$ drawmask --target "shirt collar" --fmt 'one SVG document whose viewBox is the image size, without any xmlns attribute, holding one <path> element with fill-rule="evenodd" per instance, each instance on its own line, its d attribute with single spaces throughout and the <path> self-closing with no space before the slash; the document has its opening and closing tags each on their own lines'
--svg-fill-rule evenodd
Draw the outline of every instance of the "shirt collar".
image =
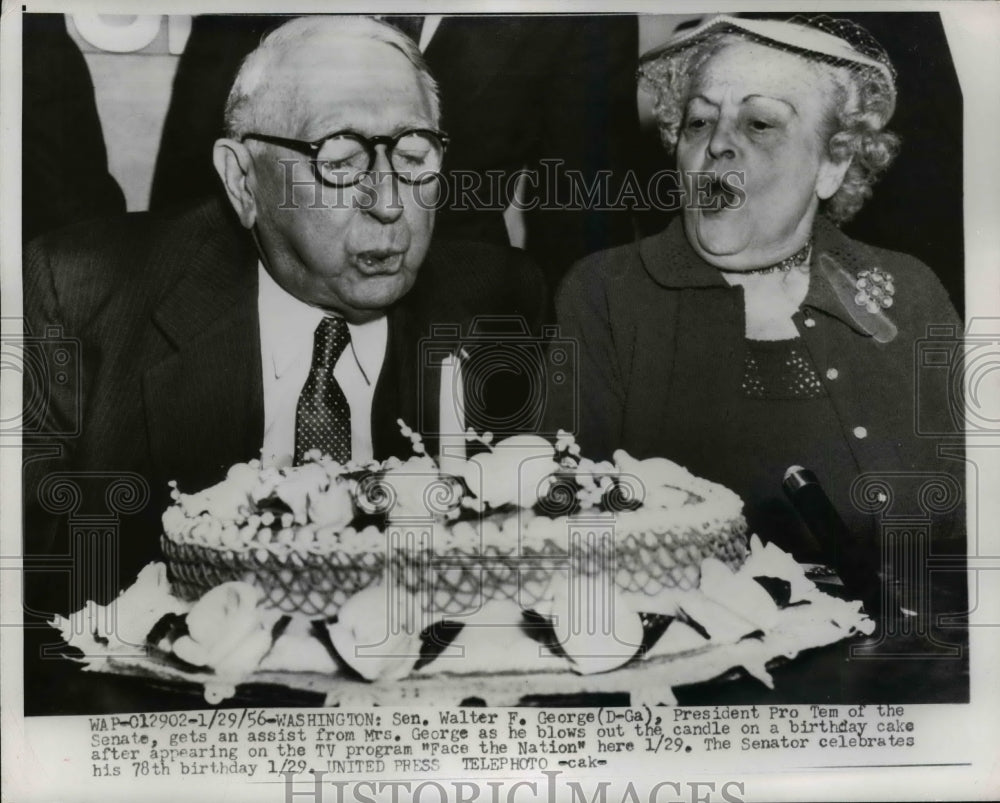
<svg viewBox="0 0 1000 803">
<path fill-rule="evenodd" d="M 675 289 L 698 288 L 729 288 L 719 271 L 702 260 L 688 243 L 679 215 L 659 234 L 641 240 L 637 245 L 641 261 L 650 277 L 662 286 Z M 839 296 L 826 275 L 817 268 L 819 255 L 826 253 L 850 272 L 877 265 L 875 257 L 862 245 L 848 238 L 822 215 L 817 215 L 814 227 L 814 243 L 809 290 L 802 306 L 813 308 L 838 319 L 856 331 L 869 335 L 868 329 L 858 321 Z"/>
<path fill-rule="evenodd" d="M 286 291 L 274 280 L 261 263 L 258 263 L 259 290 L 258 301 L 262 350 L 266 365 L 271 365 L 276 378 L 281 377 L 304 353 L 311 355 L 315 330 L 327 312 L 303 302 Z M 351 336 L 350 349 L 360 371 L 370 386 L 377 380 L 384 357 L 388 334 L 387 318 L 383 316 L 362 324 L 347 323 Z"/>
<path fill-rule="evenodd" d="M 872 316 L 852 307 L 853 299 L 845 295 L 845 282 L 852 285 L 856 280 L 856 271 L 874 268 L 878 263 L 875 257 L 866 246 L 850 239 L 824 216 L 818 215 L 814 227 L 814 245 L 811 263 L 812 267 L 809 288 L 802 305 L 822 312 L 839 320 L 857 332 L 868 335 L 873 333 L 868 319 Z M 822 264 L 822 256 L 832 258 L 833 264 Z M 877 313 L 882 317 L 889 317 L 882 313 Z"/>
</svg>

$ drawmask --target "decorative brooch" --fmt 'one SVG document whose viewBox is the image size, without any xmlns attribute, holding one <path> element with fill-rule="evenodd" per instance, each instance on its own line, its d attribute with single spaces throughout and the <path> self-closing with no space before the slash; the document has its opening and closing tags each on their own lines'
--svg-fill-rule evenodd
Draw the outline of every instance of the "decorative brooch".
<svg viewBox="0 0 1000 803">
<path fill-rule="evenodd" d="M 877 268 L 870 270 L 865 270 L 858 273 L 855 286 L 858 291 L 854 298 L 855 304 L 866 308 L 869 313 L 876 313 L 892 306 L 895 289 L 892 275 Z"/>
</svg>

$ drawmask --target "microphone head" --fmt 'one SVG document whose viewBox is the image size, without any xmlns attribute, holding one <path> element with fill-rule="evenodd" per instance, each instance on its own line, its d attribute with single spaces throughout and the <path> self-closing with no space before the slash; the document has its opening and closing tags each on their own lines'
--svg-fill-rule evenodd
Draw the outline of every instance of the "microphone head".
<svg viewBox="0 0 1000 803">
<path fill-rule="evenodd" d="M 788 468 L 785 472 L 782 485 L 786 493 L 792 493 L 799 490 L 804 487 L 811 485 L 819 486 L 819 482 L 814 472 L 801 466 L 793 465 Z"/>
</svg>

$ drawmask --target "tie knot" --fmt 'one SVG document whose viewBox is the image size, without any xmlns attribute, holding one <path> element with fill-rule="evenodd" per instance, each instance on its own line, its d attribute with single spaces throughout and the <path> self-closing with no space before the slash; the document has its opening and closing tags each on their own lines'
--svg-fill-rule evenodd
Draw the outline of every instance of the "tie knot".
<svg viewBox="0 0 1000 803">
<path fill-rule="evenodd" d="M 329 365 L 338 360 L 350 342 L 350 332 L 348 326 L 343 318 L 332 316 L 325 316 L 317 327 L 314 337 L 314 356 L 320 359 L 324 364 Z"/>
</svg>

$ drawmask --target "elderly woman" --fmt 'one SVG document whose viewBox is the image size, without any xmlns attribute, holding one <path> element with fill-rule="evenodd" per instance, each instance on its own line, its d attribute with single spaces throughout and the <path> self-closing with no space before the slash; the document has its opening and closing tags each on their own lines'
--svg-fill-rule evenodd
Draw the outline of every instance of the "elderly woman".
<svg viewBox="0 0 1000 803">
<path fill-rule="evenodd" d="M 856 213 L 895 154 L 898 138 L 884 130 L 895 105 L 894 71 L 883 50 L 858 26 L 822 18 L 817 22 L 736 19 L 722 16 L 677 37 L 644 57 L 639 76 L 656 98 L 655 112 L 667 149 L 675 153 L 685 192 L 685 208 L 666 230 L 637 244 L 597 254 L 576 265 L 561 287 L 557 304 L 563 334 L 578 341 L 581 377 L 578 438 L 586 454 L 608 455 L 619 446 L 638 456 L 665 455 L 701 475 L 729 486 L 743 496 L 751 529 L 793 551 L 801 560 L 820 556 L 814 534 L 787 499 L 782 486 L 785 471 L 796 464 L 814 472 L 837 512 L 854 532 L 872 537 L 876 509 L 886 507 L 904 472 L 925 479 L 944 474 L 937 486 L 946 499 L 930 513 L 951 512 L 934 526 L 934 538 L 946 537 L 961 514 L 961 461 L 937 457 L 937 441 L 916 436 L 915 410 L 947 418 L 947 395 L 916 399 L 915 345 L 931 324 L 952 324 L 960 334 L 960 321 L 934 273 L 913 258 L 854 242 L 836 228 Z M 883 485 L 854 484 L 872 473 L 883 475 Z M 911 499 L 891 512 L 921 512 Z"/>
</svg>

